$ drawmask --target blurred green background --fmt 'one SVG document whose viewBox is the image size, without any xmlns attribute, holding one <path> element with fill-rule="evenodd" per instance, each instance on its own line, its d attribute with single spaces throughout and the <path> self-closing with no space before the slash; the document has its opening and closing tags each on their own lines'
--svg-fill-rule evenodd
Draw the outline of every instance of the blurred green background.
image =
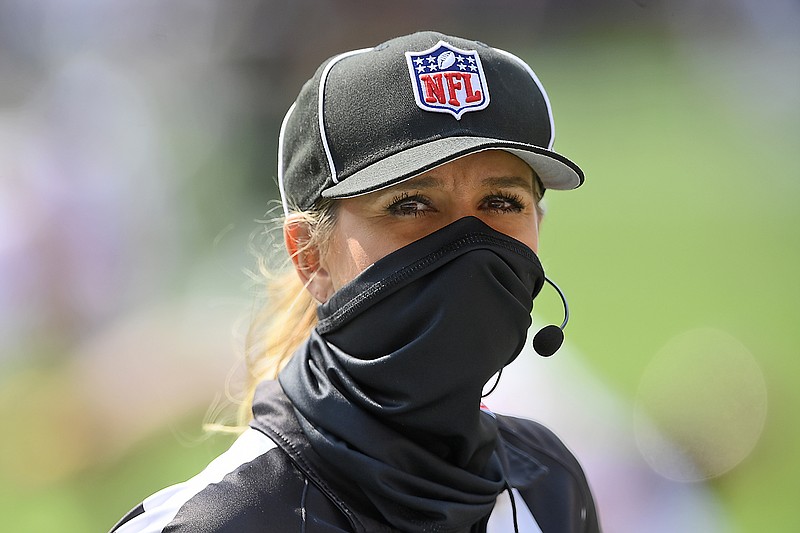
<svg viewBox="0 0 800 533">
<path fill-rule="evenodd" d="M 193 475 L 230 443 L 230 437 L 204 434 L 201 423 L 222 410 L 242 352 L 241 333 L 253 311 L 256 292 L 244 271 L 255 266 L 250 248 L 261 246 L 259 221 L 274 216 L 276 139 L 280 121 L 301 85 L 325 57 L 423 28 L 474 38 L 514 52 L 529 61 L 550 94 L 556 121 L 556 148 L 584 167 L 588 182 L 575 193 L 548 192 L 541 256 L 549 274 L 567 291 L 573 315 L 567 334 L 575 355 L 605 387 L 624 400 L 624 419 L 652 473 L 677 486 L 689 484 L 720 505 L 714 532 L 798 532 L 800 334 L 796 261 L 800 258 L 800 161 L 796 155 L 800 133 L 800 5 L 787 1 L 479 1 L 403 2 L 208 0 L 167 2 L 27 1 L 0 1 L 0 412 L 4 428 L 0 448 L 0 511 L 6 531 L 104 531 L 146 495 Z M 695 468 L 682 471 L 656 452 L 638 421 L 644 412 Z M 620 501 L 598 494 L 607 531 L 634 531 Z M 538 312 L 557 321 L 558 307 L 544 300 Z M 684 511 L 664 499 L 662 513 Z M 647 531 L 665 531 L 655 519 Z M 644 496 L 648 487 L 630 488 Z"/>
</svg>

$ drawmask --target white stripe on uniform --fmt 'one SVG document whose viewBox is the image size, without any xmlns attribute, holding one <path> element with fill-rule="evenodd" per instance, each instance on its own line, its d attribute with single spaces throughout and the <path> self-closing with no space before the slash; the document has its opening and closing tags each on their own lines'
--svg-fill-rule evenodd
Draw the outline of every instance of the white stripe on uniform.
<svg viewBox="0 0 800 533">
<path fill-rule="evenodd" d="M 227 451 L 215 459 L 201 472 L 192 478 L 182 483 L 168 487 L 147 498 L 143 503 L 144 512 L 120 527 L 115 533 L 160 533 L 174 518 L 185 503 L 208 486 L 219 482 L 228 474 L 277 446 L 268 436 L 249 427 Z"/>
<path fill-rule="evenodd" d="M 494 509 L 490 516 L 486 529 L 487 533 L 505 533 L 514 531 L 514 526 L 513 521 L 514 515 L 510 497 L 508 491 L 504 491 L 497 497 Z M 512 489 L 516 510 L 518 529 L 519 533 L 542 533 L 538 524 L 517 489 Z"/>
</svg>

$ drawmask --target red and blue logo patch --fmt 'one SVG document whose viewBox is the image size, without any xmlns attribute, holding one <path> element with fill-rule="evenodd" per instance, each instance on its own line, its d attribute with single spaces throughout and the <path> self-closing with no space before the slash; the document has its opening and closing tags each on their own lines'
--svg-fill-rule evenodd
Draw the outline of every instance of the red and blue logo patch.
<svg viewBox="0 0 800 533">
<path fill-rule="evenodd" d="M 435 46 L 422 52 L 405 52 L 417 105 L 424 111 L 451 113 L 458 121 L 465 112 L 482 110 L 489 105 L 489 95 L 486 79 L 478 53 L 474 51 L 461 50 L 448 44 L 440 40 Z"/>
</svg>

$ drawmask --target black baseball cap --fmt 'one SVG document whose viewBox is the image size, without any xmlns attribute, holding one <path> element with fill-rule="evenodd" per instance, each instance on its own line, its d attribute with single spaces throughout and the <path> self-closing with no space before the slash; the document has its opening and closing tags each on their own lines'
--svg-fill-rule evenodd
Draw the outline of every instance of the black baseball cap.
<svg viewBox="0 0 800 533">
<path fill-rule="evenodd" d="M 320 198 L 345 198 L 361 195 L 402 182 L 462 156 L 489 149 L 503 149 L 521 158 L 537 173 L 545 189 L 573 190 L 584 182 L 584 174 L 576 164 L 552 150 L 554 131 L 551 108 L 546 92 L 529 65 L 513 54 L 473 41 L 432 32 L 422 32 L 396 38 L 375 47 L 342 53 L 325 61 L 302 89 L 282 122 L 278 152 L 278 180 L 285 211 L 290 208 L 309 209 Z"/>
</svg>

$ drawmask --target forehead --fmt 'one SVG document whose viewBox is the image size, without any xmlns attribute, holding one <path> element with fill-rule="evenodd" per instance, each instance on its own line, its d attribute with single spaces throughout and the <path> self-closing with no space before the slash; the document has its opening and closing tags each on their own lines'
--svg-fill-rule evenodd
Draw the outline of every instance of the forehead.
<svg viewBox="0 0 800 533">
<path fill-rule="evenodd" d="M 513 154 L 500 150 L 486 150 L 456 159 L 410 179 L 387 188 L 382 191 L 391 191 L 411 189 L 450 188 L 454 189 L 483 187 L 520 188 L 532 192 L 538 190 L 538 181 L 534 172 L 528 164 Z"/>
</svg>

